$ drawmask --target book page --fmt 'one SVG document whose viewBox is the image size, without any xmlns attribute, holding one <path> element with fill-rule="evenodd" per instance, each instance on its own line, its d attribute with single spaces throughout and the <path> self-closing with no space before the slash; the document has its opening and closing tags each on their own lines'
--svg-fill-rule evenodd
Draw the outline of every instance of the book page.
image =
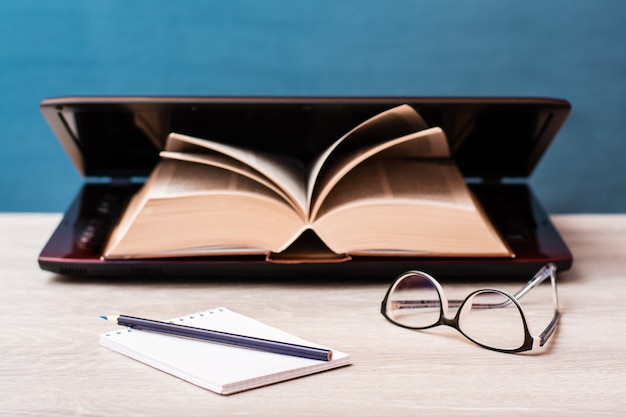
<svg viewBox="0 0 626 417">
<path fill-rule="evenodd" d="M 277 193 L 257 181 L 250 180 L 246 177 L 230 170 L 214 166 L 185 161 L 169 159 L 162 159 L 149 185 L 148 198 L 171 198 L 182 197 L 194 194 L 203 194 L 230 190 L 264 195 L 281 201 L 285 204 L 290 204 Z"/>
<path fill-rule="evenodd" d="M 209 155 L 218 155 L 233 159 L 233 165 L 240 168 L 242 164 L 250 168 L 248 172 L 256 171 L 260 177 L 268 179 L 277 187 L 281 188 L 284 194 L 288 196 L 289 200 L 300 207 L 300 212 L 304 212 L 307 205 L 306 201 L 305 170 L 303 164 L 294 159 L 281 156 L 228 145 L 205 139 L 201 139 L 175 133 L 171 133 L 166 142 L 165 151 L 183 153 L 203 153 Z"/>
<path fill-rule="evenodd" d="M 248 165 L 222 154 L 212 153 L 205 154 L 162 151 L 159 156 L 164 159 L 171 159 L 212 166 L 228 170 L 253 180 L 265 186 L 277 194 L 283 197 L 285 201 L 289 203 L 296 212 L 305 218 L 305 210 L 300 201 L 294 200 L 292 196 L 284 192 L 283 188 L 279 187 L 272 181 L 261 173 Z M 201 183 L 204 178 L 200 177 L 195 179 Z"/>
<path fill-rule="evenodd" d="M 237 173 L 212 166 L 183 161 L 164 159 L 156 166 L 146 184 L 136 195 L 118 223 L 104 250 L 104 258 L 137 258 L 250 252 L 250 248 L 257 248 L 256 253 L 265 253 L 269 250 L 278 251 L 305 226 L 305 222 L 282 197 L 261 184 Z"/>
<path fill-rule="evenodd" d="M 108 239 L 103 250 L 103 257 L 107 257 L 110 252 L 119 245 L 126 235 L 146 203 L 151 186 L 155 183 L 160 166 L 160 162 L 153 170 L 150 176 L 146 182 L 137 193 L 134 194 L 130 200 Z"/>
<path fill-rule="evenodd" d="M 453 162 L 445 160 L 419 160 L 403 158 L 373 158 L 356 167 L 350 172 L 331 190 L 318 214 L 318 219 L 336 208 L 362 200 L 419 200 L 434 204 L 454 206 L 460 209 L 470 210 L 474 208 L 474 203 L 470 195 L 464 180 Z"/>
<path fill-rule="evenodd" d="M 358 125 L 336 141 L 313 162 L 308 175 L 307 188 L 307 205 L 312 206 L 319 188 L 323 188 L 328 181 L 328 177 L 334 177 L 333 173 L 324 173 L 326 169 L 334 170 L 346 161 L 346 155 L 353 155 L 363 148 L 368 148 L 375 145 L 428 128 L 426 124 L 419 114 L 410 105 L 402 105 L 378 114 Z"/>
<path fill-rule="evenodd" d="M 473 196 L 456 165 L 448 160 L 418 160 L 402 158 L 375 158 L 366 161 L 347 174 L 328 195 L 313 225 L 319 236 L 333 251 L 353 255 L 402 256 L 513 256 L 511 250 L 501 238 Z"/>
<path fill-rule="evenodd" d="M 440 128 L 436 127 L 423 130 L 380 143 L 376 143 L 366 147 L 352 150 L 334 158 L 334 165 L 328 165 L 326 170 L 320 174 L 318 186 L 314 193 L 310 217 L 315 219 L 326 197 L 341 179 L 363 162 L 371 159 L 394 158 L 398 157 L 409 158 L 446 158 L 450 156 L 446 136 Z M 416 173 L 408 175 L 419 175 Z"/>
</svg>

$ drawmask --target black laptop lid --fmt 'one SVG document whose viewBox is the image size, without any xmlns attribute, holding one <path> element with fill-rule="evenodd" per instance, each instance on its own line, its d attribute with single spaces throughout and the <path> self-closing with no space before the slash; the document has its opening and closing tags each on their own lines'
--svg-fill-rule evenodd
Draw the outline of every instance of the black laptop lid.
<svg viewBox="0 0 626 417">
<path fill-rule="evenodd" d="M 212 98 L 190 97 L 70 97 L 44 100 L 41 104 L 43 114 L 79 171 L 86 177 L 109 177 L 113 181 L 86 181 L 38 258 L 41 269 L 63 274 L 86 276 L 165 276 L 177 279 L 183 276 L 294 277 L 393 277 L 408 269 L 421 269 L 439 276 L 461 277 L 512 276 L 527 278 L 547 262 L 554 262 L 560 270 L 568 269 L 572 262 L 571 253 L 528 186 L 522 181 L 497 181 L 503 178 L 525 178 L 530 174 L 567 116 L 570 106 L 565 100 L 538 98 Z M 442 127 L 446 132 L 454 158 L 465 176 L 484 180 L 471 182 L 470 186 L 490 218 L 515 253 L 516 258 L 356 257 L 345 263 L 311 264 L 279 264 L 266 262 L 264 257 L 221 257 L 161 259 L 105 260 L 101 258 L 102 248 L 130 196 L 140 187 L 142 178 L 149 175 L 170 132 L 176 132 L 241 146 L 294 156 L 306 161 L 311 160 L 342 135 L 371 116 L 400 104 L 409 104 L 419 111 L 429 125 Z M 136 181 L 128 181 L 132 177 L 143 177 Z"/>
<path fill-rule="evenodd" d="M 417 110 L 430 126 L 440 126 L 446 132 L 454 158 L 464 176 L 491 179 L 528 177 L 569 113 L 570 105 L 566 100 L 543 98 L 377 98 L 354 97 L 350 98 L 276 97 L 257 98 L 245 97 L 68 97 L 44 100 L 40 105 L 44 116 L 75 165 L 83 176 L 123 178 L 148 175 L 158 159 L 158 154 L 171 131 L 250 148 L 295 156 L 305 161 L 311 160 L 342 135 L 369 117 L 400 104 L 409 104 Z"/>
</svg>

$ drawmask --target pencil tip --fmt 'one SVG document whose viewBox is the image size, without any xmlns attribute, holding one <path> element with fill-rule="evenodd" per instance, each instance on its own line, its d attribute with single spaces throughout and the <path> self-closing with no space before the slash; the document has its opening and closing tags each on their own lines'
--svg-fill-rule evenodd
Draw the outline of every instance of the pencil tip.
<svg viewBox="0 0 626 417">
<path fill-rule="evenodd" d="M 99 317 L 105 320 L 108 320 L 108 317 L 104 315 L 100 315 Z"/>
</svg>

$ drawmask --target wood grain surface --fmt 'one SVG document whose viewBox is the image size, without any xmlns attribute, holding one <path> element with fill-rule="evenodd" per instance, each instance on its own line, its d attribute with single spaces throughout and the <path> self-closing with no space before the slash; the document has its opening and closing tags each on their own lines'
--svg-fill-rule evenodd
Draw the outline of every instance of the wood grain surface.
<svg viewBox="0 0 626 417">
<path fill-rule="evenodd" d="M 298 415 L 381 416 L 513 415 L 517 416 L 566 415 L 595 416 L 620 415 L 626 406 L 624 391 L 626 376 L 626 215 L 559 215 L 552 218 L 574 255 L 573 269 L 557 274 L 562 320 L 549 349 L 541 355 L 511 355 L 487 351 L 472 344 L 450 328 L 440 328 L 417 333 L 391 325 L 379 313 L 380 303 L 393 276 L 363 281 L 355 278 L 303 280 L 296 276 L 288 280 L 230 279 L 208 276 L 202 279 L 71 279 L 39 270 L 36 258 L 61 216 L 53 214 L 0 214 L 0 316 L 4 324 L 0 338 L 0 415 L 15 416 L 74 415 L 105 416 Z M 120 313 L 162 319 L 222 305 L 308 339 L 351 354 L 353 365 L 225 397 L 200 388 L 99 346 L 98 335 L 112 327 L 97 316 Z M 443 283 L 446 291 L 463 294 L 484 285 L 515 291 L 522 283 L 503 281 L 480 282 L 459 280 Z"/>
</svg>

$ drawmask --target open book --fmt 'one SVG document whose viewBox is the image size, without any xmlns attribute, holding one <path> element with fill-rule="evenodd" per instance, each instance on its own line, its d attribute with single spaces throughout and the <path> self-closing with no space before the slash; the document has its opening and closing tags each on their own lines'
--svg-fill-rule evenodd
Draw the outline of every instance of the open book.
<svg viewBox="0 0 626 417">
<path fill-rule="evenodd" d="M 205 138 L 196 138 L 174 133 L 170 134 L 159 162 L 143 187 L 133 198 L 109 239 L 104 252 L 104 258 L 126 258 L 266 254 L 269 260 L 289 262 L 311 262 L 349 259 L 350 255 L 379 256 L 470 256 L 509 257 L 513 255 L 472 195 L 457 167 L 451 159 L 447 139 L 439 127 L 428 128 L 417 112 L 407 104 L 383 112 L 358 125 L 336 141 L 308 166 L 296 159 L 235 147 Z"/>
</svg>

